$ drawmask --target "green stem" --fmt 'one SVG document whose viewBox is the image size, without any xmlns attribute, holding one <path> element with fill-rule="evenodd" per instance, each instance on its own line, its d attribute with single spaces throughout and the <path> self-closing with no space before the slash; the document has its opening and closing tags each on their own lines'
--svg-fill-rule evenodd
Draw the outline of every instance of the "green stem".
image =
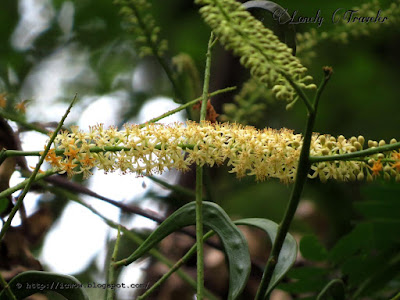
<svg viewBox="0 0 400 300">
<path fill-rule="evenodd" d="M 317 90 L 314 101 L 314 112 L 315 114 L 318 107 L 319 101 L 323 91 L 324 91 L 325 87 L 333 73 L 333 71 L 332 67 L 325 66 L 324 68 L 323 66 L 324 77 L 318 89 Z"/>
<path fill-rule="evenodd" d="M 82 201 L 77 195 L 57 187 L 47 186 L 47 190 L 57 195 L 58 194 L 66 196 L 69 199 L 87 208 L 94 214 L 101 218 L 106 224 L 112 228 L 116 229 L 120 228 L 124 235 L 125 236 L 132 241 L 137 245 L 140 246 L 144 241 L 139 235 L 123 226 L 109 219 L 104 216 L 90 205 Z M 151 249 L 148 253 L 156 259 L 171 268 L 174 264 L 172 261 L 165 257 L 165 256 L 155 249 Z M 196 281 L 188 274 L 181 270 L 177 270 L 177 275 L 185 282 L 195 290 L 196 290 L 197 286 Z M 209 291 L 205 288 L 205 295 L 210 299 L 216 299 L 216 297 Z M 114 263 L 114 268 L 116 265 Z"/>
<path fill-rule="evenodd" d="M 361 160 L 359 159 L 371 155 L 400 149 L 400 142 L 396 143 L 380 146 L 371 148 L 350 153 L 336 155 L 326 156 L 310 156 L 309 159 L 310 163 L 314 163 L 330 161 Z M 41 151 L 30 151 L 8 150 L 3 150 L 0 154 L 0 165 L 7 157 L 26 156 L 41 156 Z M 112 152 L 117 152 L 122 150 L 127 151 L 133 150 L 132 148 L 120 146 L 106 146 L 104 147 L 92 147 L 88 150 L 92 153 L 98 153 L 107 151 Z M 179 145 L 183 150 L 188 149 L 193 149 L 195 145 L 191 144 L 181 144 Z M 62 155 L 64 152 L 64 150 L 60 149 L 55 151 L 55 155 Z M 161 145 L 156 145 L 154 149 L 161 149 Z M 388 162 L 393 162 L 392 160 L 388 160 Z M 39 173 L 38 177 L 42 176 Z M 0 192 L 0 196 L 2 195 Z"/>
<path fill-rule="evenodd" d="M 197 244 L 194 244 L 191 248 L 181 259 L 177 261 L 173 267 L 166 273 L 148 290 L 143 294 L 136 299 L 138 300 L 142 300 L 149 296 L 151 294 L 175 272 L 189 260 L 197 250 Z M 203 240 L 204 241 L 206 240 L 210 237 L 216 233 L 214 231 L 210 231 L 204 235 Z M 213 296 L 210 298 L 210 295 L 206 295 L 207 299 L 208 298 L 212 300 L 216 300 L 217 299 Z"/>
<path fill-rule="evenodd" d="M 161 262 L 170 268 L 174 265 L 174 263 L 163 255 L 158 251 L 154 249 L 151 249 L 148 253 Z M 196 290 L 197 286 L 196 281 L 189 275 L 185 272 L 181 270 L 177 270 L 176 272 L 179 277 L 190 286 L 195 290 Z M 131 231 L 124 227 L 122 227 L 122 230 L 124 234 L 125 235 L 137 245 L 140 245 L 145 241 L 141 238 L 135 233 Z M 206 289 L 204 291 L 206 296 L 211 299 L 211 298 L 215 299 L 216 298 L 211 292 Z"/>
<path fill-rule="evenodd" d="M 154 249 L 151 249 L 148 253 L 151 255 L 159 261 L 166 265 L 170 268 L 174 265 L 174 263 L 163 255 L 158 251 Z M 176 272 L 179 277 L 195 290 L 196 290 L 197 286 L 196 281 L 189 275 L 185 272 L 181 270 L 177 270 Z M 145 241 L 141 238 L 135 233 L 131 231 L 124 227 L 121 227 L 124 234 L 125 235 L 131 240 L 138 245 L 140 245 Z M 204 289 L 204 293 L 207 297 L 211 299 L 215 299 L 216 298 L 211 292 L 206 289 Z"/>
<path fill-rule="evenodd" d="M 314 113 L 314 109 L 309 99 L 300 86 L 292 80 L 291 76 L 286 73 L 282 71 L 280 71 L 280 73 L 289 83 L 294 89 L 298 95 L 302 100 L 306 106 L 309 113 Z"/>
<path fill-rule="evenodd" d="M 315 163 L 329 161 L 335 161 L 350 160 L 375 154 L 400 149 L 400 142 L 395 143 L 382 146 L 371 148 L 364 150 L 344 154 L 328 156 L 311 156 L 309 159 L 311 163 Z"/>
<path fill-rule="evenodd" d="M 215 43 L 214 38 L 213 32 L 211 32 L 208 45 L 206 56 L 206 64 L 205 68 L 204 81 L 202 98 L 202 102 L 200 114 L 200 122 L 205 120 L 206 118 L 206 113 L 208 96 L 211 67 L 211 50 Z"/>
<path fill-rule="evenodd" d="M 154 123 L 160 120 L 176 113 L 186 108 L 195 104 L 204 98 L 201 96 L 174 109 L 167 112 L 144 123 L 139 125 L 140 129 L 146 126 L 146 124 L 153 123 Z M 221 89 L 214 92 L 208 94 L 208 97 L 211 97 L 220 94 L 235 90 L 237 88 L 235 87 L 226 87 L 228 88 Z"/>
<path fill-rule="evenodd" d="M 13 294 L 8 284 L 5 280 L 0 271 L 0 286 L 3 286 L 3 289 L 5 289 L 5 292 L 9 298 L 9 299 L 13 300 L 17 300 L 16 296 Z"/>
<path fill-rule="evenodd" d="M 113 265 L 113 264 L 117 259 L 118 251 L 120 242 L 120 238 L 121 226 L 118 226 L 118 231 L 113 253 L 111 259 L 109 267 L 109 271 L 108 280 L 109 285 L 107 286 L 115 286 L 116 279 L 115 276 L 116 271 Z M 108 288 L 106 292 L 107 298 L 105 299 L 110 300 L 114 300 L 115 298 L 115 289 L 113 288 Z"/>
<path fill-rule="evenodd" d="M 389 300 L 400 300 L 400 292 L 392 298 Z"/>
<path fill-rule="evenodd" d="M 49 131 L 43 128 L 30 123 L 25 121 L 25 120 L 17 115 L 9 113 L 3 110 L 0 110 L 0 116 L 4 117 L 4 118 L 15 122 L 22 125 L 24 127 L 47 135 Z"/>
<path fill-rule="evenodd" d="M 309 160 L 309 156 L 312 134 L 316 116 L 320 95 L 331 75 L 331 72 L 325 72 L 323 82 L 316 94 L 312 110 L 309 110 L 306 126 L 304 132 L 303 144 L 301 149 L 295 182 L 290 198 L 289 202 L 282 220 L 278 227 L 278 231 L 265 269 L 255 298 L 257 300 L 261 300 L 266 298 L 269 285 L 274 271 L 278 261 L 279 256 L 283 243 L 288 232 L 299 202 L 302 191 L 311 165 Z"/>
<path fill-rule="evenodd" d="M 203 169 L 200 165 L 196 165 L 196 195 L 195 199 L 196 203 L 196 233 L 197 255 L 197 300 L 203 300 L 204 296 L 204 256 L 203 233 L 203 213 L 202 209 L 203 187 Z M 206 56 L 206 62 L 204 80 L 201 109 L 200 114 L 200 123 L 206 120 L 206 111 L 207 105 L 210 76 L 211 62 L 211 50 L 214 44 L 214 36 L 211 31 Z"/>
<path fill-rule="evenodd" d="M 38 172 L 51 146 L 69 113 L 77 98 L 76 94 L 73 100 L 59 123 L 56 129 L 53 133 L 49 141 L 46 146 L 44 151 L 41 156 L 38 163 L 32 173 L 29 179 L 17 201 L 10 214 L 7 220 L 3 226 L 0 233 L 0 242 L 10 226 L 12 221 L 15 215 L 21 206 L 23 202 L 23 200 L 35 179 Z"/>
<path fill-rule="evenodd" d="M 275 269 L 282 246 L 297 208 L 303 188 L 310 166 L 308 158 L 313 126 L 315 117 L 310 113 L 308 118 L 301 152 L 297 170 L 296 178 L 289 202 L 282 221 L 278 227 L 278 231 L 265 269 L 261 281 L 260 285 L 255 298 L 257 300 L 265 299 L 266 295 L 273 273 Z"/>
<path fill-rule="evenodd" d="M 204 296 L 204 258 L 203 233 L 203 224 L 202 201 L 202 194 L 203 182 L 202 178 L 203 174 L 202 166 L 197 165 L 196 168 L 196 233 L 197 255 L 197 295 L 196 299 L 202 300 Z"/>
<path fill-rule="evenodd" d="M 28 183 L 29 182 L 29 178 L 20 183 L 1 192 L 0 193 L 0 199 L 6 197 L 19 190 L 24 188 Z M 35 182 L 40 180 L 46 177 L 56 174 L 57 172 L 51 169 L 52 170 L 47 170 L 46 172 L 36 175 L 35 179 L 34 180 Z"/>
<path fill-rule="evenodd" d="M 342 289 L 344 293 L 344 284 L 342 280 L 340 279 L 336 279 L 329 282 L 318 295 L 316 300 L 322 300 L 327 298 L 328 296 L 329 298 L 329 293 L 334 289 Z"/>
</svg>

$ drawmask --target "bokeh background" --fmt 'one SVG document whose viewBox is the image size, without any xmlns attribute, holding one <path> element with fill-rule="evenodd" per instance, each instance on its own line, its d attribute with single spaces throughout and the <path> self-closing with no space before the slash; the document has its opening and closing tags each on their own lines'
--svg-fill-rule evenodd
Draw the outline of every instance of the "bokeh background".
<svg viewBox="0 0 400 300">
<path fill-rule="evenodd" d="M 74 95 L 78 94 L 78 100 L 66 122 L 67 126 L 77 124 L 85 130 L 98 123 L 120 126 L 127 122 L 141 123 L 179 105 L 173 101 L 173 90 L 163 70 L 153 57 L 139 58 L 133 35 L 124 29 L 118 7 L 109 0 L 88 1 L 32 0 L 1 0 L 0 7 L 0 93 L 6 93 L 7 102 L 4 108 L 27 122 L 52 128 L 58 122 Z M 315 56 L 304 62 L 318 83 L 322 75 L 321 66 L 333 66 L 334 74 L 323 95 L 315 128 L 317 132 L 348 137 L 362 135 L 367 139 L 382 140 L 399 139 L 400 102 L 399 67 L 400 30 L 398 24 L 374 31 L 369 35 L 350 38 L 348 44 L 328 39 L 314 48 Z M 28 217 L 45 209 L 49 222 L 38 239 L 28 249 L 45 269 L 75 276 L 83 282 L 105 282 L 106 257 L 115 234 L 97 217 L 84 208 L 60 196 L 38 189 L 29 193 L 25 201 L 26 212 Z M 299 239 L 306 234 L 315 234 L 327 249 L 331 249 L 340 238 L 351 232 L 359 222 L 376 218 L 377 209 L 363 206 L 367 201 L 396 204 L 400 189 L 398 183 L 378 179 L 373 183 L 335 182 L 321 183 L 315 180 L 308 180 L 291 232 Z M 207 170 L 211 183 L 209 194 L 233 218 L 261 217 L 280 222 L 292 187 L 274 180 L 258 183 L 251 177 L 238 180 L 223 166 Z M 151 0 L 151 12 L 161 29 L 160 35 L 168 41 L 167 61 L 178 54 L 186 53 L 192 58 L 201 78 L 204 70 L 206 48 L 210 31 L 198 14 L 198 8 L 191 0 Z M 97 193 L 128 205 L 133 204 L 165 214 L 192 199 L 176 195 L 147 178 L 137 178 L 133 175 L 107 174 L 96 172 L 89 180 L 74 179 Z M 212 102 L 218 114 L 224 115 L 224 104 L 231 103 L 249 74 L 230 53 L 219 46 L 214 49 L 211 79 L 211 90 L 237 85 L 239 90 L 215 97 Z M 248 118 L 247 123 L 256 127 L 291 128 L 300 134 L 305 124 L 305 110 L 299 102 L 288 112 L 284 103 L 265 98 L 265 106 L 257 118 Z M 290 12 L 298 10 L 300 15 L 313 16 L 319 8 L 325 20 L 320 29 L 314 24 L 303 24 L 296 26 L 296 32 L 336 30 L 330 21 L 331 13 L 339 7 L 351 9 L 364 1 L 344 1 L 326 2 L 283 0 L 278 3 Z M 83 195 L 81 198 L 110 218 L 145 233 L 155 228 L 156 223 L 142 217 L 128 214 L 95 198 Z M 41 150 L 48 137 L 40 133 L 24 129 L 18 122 L 8 122 L 13 130 L 18 133 L 24 150 Z M 128 283 L 147 282 L 145 268 L 155 263 L 151 259 L 146 259 L 121 273 L 120 281 Z M 194 175 L 169 172 L 158 177 L 171 184 L 179 183 L 187 188 L 193 188 Z M 193 241 L 189 239 L 181 245 L 176 239 L 160 246 L 172 258 L 177 244 L 186 249 Z M 186 112 L 182 112 L 162 121 L 166 123 L 187 120 Z M 164 289 L 153 299 L 172 299 L 173 292 Z M 23 179 L 17 169 L 10 179 L 10 187 Z M 131 291 L 118 291 L 120 299 L 132 299 Z M 25 100 L 26 112 L 15 110 L 15 105 Z M 261 265 L 267 255 L 261 247 L 258 259 Z M 399 221 L 400 212 L 391 210 L 391 219 Z M 378 1 L 384 10 L 393 1 Z M 36 158 L 27 158 L 28 166 L 35 166 Z M 102 291 L 89 291 L 94 300 Z M 292 299 L 287 293 L 276 297 L 282 299 Z M 19 226 L 22 220 L 17 217 L 12 226 Z M 251 238 L 258 239 L 260 233 L 252 233 Z M 179 290 L 181 282 L 170 285 Z M 306 263 L 299 258 L 299 264 Z"/>
</svg>

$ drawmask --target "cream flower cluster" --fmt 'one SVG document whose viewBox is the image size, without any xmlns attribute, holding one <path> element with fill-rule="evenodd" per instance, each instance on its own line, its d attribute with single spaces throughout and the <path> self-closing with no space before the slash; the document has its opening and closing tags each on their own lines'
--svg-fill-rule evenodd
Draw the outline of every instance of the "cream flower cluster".
<svg viewBox="0 0 400 300">
<path fill-rule="evenodd" d="M 48 162 L 61 173 L 66 173 L 70 176 L 81 173 L 85 178 L 91 175 L 91 169 L 95 167 L 109 173 L 118 170 L 124 173 L 130 172 L 142 176 L 157 173 L 173 168 L 183 171 L 187 171 L 192 163 L 211 166 L 226 163 L 239 178 L 248 175 L 255 175 L 256 179 L 277 178 L 284 182 L 294 181 L 302 143 L 302 135 L 293 133 L 293 131 L 286 129 L 277 130 L 271 129 L 258 130 L 253 127 L 227 123 L 212 124 L 208 122 L 197 123 L 189 121 L 184 124 L 176 123 L 171 125 L 149 124 L 142 128 L 137 125 L 125 125 L 121 132 L 114 127 L 106 129 L 101 125 L 91 127 L 89 132 L 84 132 L 73 126 L 72 132 L 61 132 L 55 139 L 56 148 L 50 150 L 46 157 Z M 343 161 L 323 162 L 313 165 L 309 177 L 313 178 L 318 177 L 323 181 L 332 178 L 338 180 L 361 180 L 366 176 L 372 178 L 381 174 L 388 174 L 400 180 L 400 154 L 393 151 L 391 159 L 386 159 L 389 154 L 371 157 L 369 163 L 364 161 Z M 342 136 L 336 138 L 325 135 L 313 134 L 311 146 L 311 156 L 327 156 L 352 152 L 363 149 L 364 137 L 352 138 L 347 140 Z M 370 141 L 370 147 L 376 147 L 379 143 Z"/>
</svg>

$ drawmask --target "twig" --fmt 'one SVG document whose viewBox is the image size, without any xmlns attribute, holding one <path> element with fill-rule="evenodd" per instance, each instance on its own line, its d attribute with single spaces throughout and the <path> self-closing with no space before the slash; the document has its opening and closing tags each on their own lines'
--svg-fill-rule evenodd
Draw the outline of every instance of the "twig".
<svg viewBox="0 0 400 300">
<path fill-rule="evenodd" d="M 144 123 L 139 125 L 140 129 L 146 126 L 146 124 L 153 123 L 154 123 L 162 119 L 178 112 L 192 105 L 193 105 L 202 100 L 203 96 L 201 96 L 174 109 L 167 112 Z M 211 93 L 209 93 L 208 97 L 210 97 L 227 92 L 232 91 L 236 89 L 236 87 L 226 87 L 228 88 L 221 89 Z"/>
<path fill-rule="evenodd" d="M 9 298 L 9 299 L 13 300 L 17 300 L 16 296 L 13 294 L 8 284 L 5 280 L 0 271 L 0 285 L 3 286 L 3 290 L 4 289 L 6 294 Z"/>
<path fill-rule="evenodd" d="M 24 127 L 47 135 L 49 131 L 41 127 L 35 125 L 31 123 L 27 122 L 18 116 L 7 112 L 3 110 L 0 109 L 0 116 L 4 117 L 4 118 L 15 122 L 22 125 Z"/>
<path fill-rule="evenodd" d="M 303 143 L 298 164 L 296 178 L 289 202 L 282 220 L 278 227 L 278 231 L 265 269 L 256 295 L 255 300 L 261 300 L 266 298 L 271 279 L 279 258 L 283 243 L 285 239 L 297 208 L 300 198 L 311 164 L 309 160 L 309 156 L 313 127 L 315 122 L 317 109 L 320 95 L 326 83 L 330 78 L 332 71 L 328 72 L 324 69 L 325 74 L 320 90 L 316 94 L 312 110 L 309 109 L 306 127 L 304 133 Z"/>
<path fill-rule="evenodd" d="M 294 89 L 298 95 L 302 100 L 306 106 L 309 113 L 314 113 L 314 109 L 309 99 L 302 89 L 298 85 L 298 84 L 293 81 L 290 75 L 289 76 L 286 72 L 280 71 L 280 73 L 289 83 Z"/>
<path fill-rule="evenodd" d="M 120 238 L 121 226 L 118 226 L 118 231 L 116 240 L 113 253 L 111 259 L 109 267 L 109 271 L 108 282 L 110 287 L 114 287 L 115 285 L 116 280 L 115 275 L 116 271 L 114 267 L 113 268 L 113 263 L 117 260 L 118 248 L 119 248 Z M 115 288 L 107 288 L 106 295 L 107 293 L 107 300 L 114 300 L 115 298 Z"/>
<path fill-rule="evenodd" d="M 350 153 L 336 155 L 326 156 L 310 156 L 309 160 L 310 160 L 311 163 L 323 162 L 328 161 L 335 161 L 350 160 L 358 158 L 364 157 L 375 154 L 400 149 L 400 142 L 390 144 L 377 147 L 371 148 L 365 150 L 357 151 Z"/>
<path fill-rule="evenodd" d="M 74 194 L 64 190 L 54 187 L 49 189 L 55 193 L 61 194 L 67 196 L 71 200 L 89 209 L 92 213 L 98 216 L 109 226 L 115 229 L 120 228 L 124 235 L 132 241 L 137 245 L 140 245 L 144 242 L 142 238 L 134 232 L 128 229 L 124 226 L 113 221 L 107 218 L 100 213 L 96 210 L 90 205 L 86 203 L 81 200 Z M 168 266 L 171 267 L 175 264 L 159 252 L 159 251 L 155 249 L 151 249 L 148 253 L 159 261 Z M 196 289 L 196 281 L 183 271 L 178 269 L 177 275 L 194 289 Z M 205 295 L 209 298 L 215 299 L 211 292 L 205 289 Z"/>
<path fill-rule="evenodd" d="M 197 244 L 194 244 L 191 248 L 182 258 L 178 260 L 172 268 L 159 279 L 156 283 L 152 285 L 152 287 L 143 294 L 136 299 L 138 300 L 142 300 L 149 296 L 151 294 L 175 272 L 189 260 L 195 252 L 197 248 Z M 216 232 L 210 231 L 204 235 L 203 240 L 204 241 L 211 237 Z M 216 299 L 214 298 L 209 298 L 212 299 Z"/>
<path fill-rule="evenodd" d="M 196 203 L 196 234 L 197 256 L 197 293 L 196 298 L 199 300 L 203 300 L 204 294 L 204 256 L 203 233 L 203 214 L 202 210 L 203 186 L 203 169 L 201 165 L 196 165 L 196 195 L 195 199 Z M 207 97 L 208 95 L 210 77 L 211 61 L 211 50 L 214 44 L 214 36 L 211 31 L 206 56 L 206 62 L 204 80 L 202 100 L 200 115 L 200 123 L 206 120 Z"/>
<path fill-rule="evenodd" d="M 25 188 L 29 181 L 29 178 L 20 183 L 1 192 L 0 193 L 0 198 L 6 197 L 19 190 Z M 35 182 L 47 177 L 56 173 L 57 172 L 51 169 L 43 173 L 36 175 L 35 179 L 34 180 Z"/>
</svg>

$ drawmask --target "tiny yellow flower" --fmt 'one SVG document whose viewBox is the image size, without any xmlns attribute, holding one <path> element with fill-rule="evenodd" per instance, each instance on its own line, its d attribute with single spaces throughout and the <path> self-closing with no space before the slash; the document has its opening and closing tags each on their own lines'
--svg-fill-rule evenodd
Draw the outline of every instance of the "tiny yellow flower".
<svg viewBox="0 0 400 300">
<path fill-rule="evenodd" d="M 15 105 L 15 109 L 21 113 L 24 114 L 26 113 L 26 106 L 29 101 L 30 100 L 25 100 L 20 102 Z"/>
<path fill-rule="evenodd" d="M 62 173 L 66 172 L 68 176 L 68 177 L 72 177 L 72 176 L 77 173 L 74 170 L 74 168 L 78 166 L 77 164 L 73 163 L 73 160 L 71 158 L 66 161 L 61 163 L 62 169 Z"/>
</svg>

